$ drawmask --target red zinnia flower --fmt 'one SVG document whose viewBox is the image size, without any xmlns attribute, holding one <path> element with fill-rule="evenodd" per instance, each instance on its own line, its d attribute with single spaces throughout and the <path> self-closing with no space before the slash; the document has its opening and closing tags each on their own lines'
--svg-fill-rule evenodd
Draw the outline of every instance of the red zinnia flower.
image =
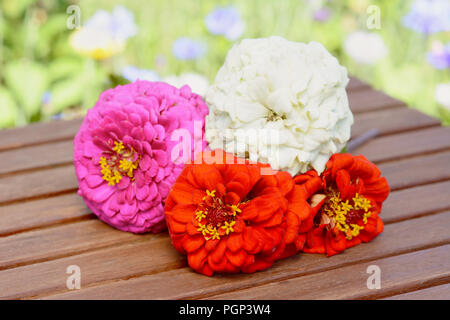
<svg viewBox="0 0 450 320">
<path fill-rule="evenodd" d="M 286 172 L 277 172 L 272 175 L 261 175 L 261 169 L 270 170 L 270 166 L 237 158 L 220 150 L 204 152 L 201 164 L 188 164 L 178 178 L 167 199 L 165 210 L 167 222 L 173 245 L 181 253 L 187 255 L 189 265 L 198 272 L 208 275 L 218 272 L 224 273 L 253 272 L 270 267 L 274 261 L 286 256 L 285 246 L 297 239 L 301 221 L 309 218 L 310 210 L 300 211 L 297 203 L 291 202 L 294 186 L 293 178 Z"/>
<path fill-rule="evenodd" d="M 363 156 L 354 156 L 350 154 L 334 154 L 328 162 L 326 171 L 319 177 L 315 171 L 311 171 L 293 178 L 296 184 L 301 187 L 303 192 L 301 200 L 304 204 L 310 206 L 315 218 L 311 219 L 313 227 L 308 233 L 303 251 L 310 253 L 325 253 L 330 257 L 362 242 L 368 242 L 383 231 L 383 223 L 379 216 L 383 202 L 387 197 L 390 190 L 386 179 L 380 176 L 380 170 L 372 163 Z"/>
</svg>

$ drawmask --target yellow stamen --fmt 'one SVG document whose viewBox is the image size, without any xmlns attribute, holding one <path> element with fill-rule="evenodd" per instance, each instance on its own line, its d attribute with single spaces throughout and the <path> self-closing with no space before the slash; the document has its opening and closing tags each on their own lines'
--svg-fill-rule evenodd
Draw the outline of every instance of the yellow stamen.
<svg viewBox="0 0 450 320">
<path fill-rule="evenodd" d="M 230 232 L 234 232 L 233 226 L 236 224 L 236 221 L 233 221 L 229 223 L 225 221 L 224 226 L 220 227 L 223 229 L 225 229 L 225 232 L 227 236 Z"/>
<path fill-rule="evenodd" d="M 369 210 L 372 206 L 369 200 L 357 193 L 354 196 L 350 202 L 349 200 L 343 201 L 340 197 L 340 193 L 333 189 L 329 189 L 328 199 L 327 199 L 323 209 L 323 214 L 325 214 L 335 222 L 331 226 L 344 233 L 349 240 L 358 235 L 368 222 L 371 213 Z M 354 223 L 349 223 L 353 220 L 348 220 L 349 213 L 353 216 L 355 213 L 360 215 L 364 225 L 361 226 Z M 363 215 L 360 210 L 365 210 Z"/>
<path fill-rule="evenodd" d="M 212 240 L 217 239 L 218 239 L 219 241 L 220 237 L 218 230 L 216 228 L 212 228 L 214 229 L 210 230 L 210 234 L 212 234 Z"/>
<path fill-rule="evenodd" d="M 207 196 L 214 197 L 215 197 L 215 194 L 216 190 L 211 190 L 213 191 L 206 190 L 206 196 L 203 197 L 202 200 L 205 200 Z"/>
<path fill-rule="evenodd" d="M 197 211 L 196 214 L 196 218 L 199 222 L 200 221 L 207 216 L 206 215 L 203 211 Z"/>
<path fill-rule="evenodd" d="M 232 205 L 230 206 L 233 211 L 233 216 L 236 216 L 236 213 L 240 213 L 243 211 L 237 207 L 239 206 L 237 205 Z"/>
<path fill-rule="evenodd" d="M 114 150 L 117 154 L 121 154 L 123 149 L 125 148 L 122 142 L 120 142 L 114 141 L 115 146 L 113 148 L 113 152 Z"/>
<path fill-rule="evenodd" d="M 199 228 L 196 230 L 199 231 L 204 235 L 202 236 L 207 236 L 205 235 L 210 233 L 207 227 L 206 226 L 206 225 L 199 224 Z"/>
</svg>

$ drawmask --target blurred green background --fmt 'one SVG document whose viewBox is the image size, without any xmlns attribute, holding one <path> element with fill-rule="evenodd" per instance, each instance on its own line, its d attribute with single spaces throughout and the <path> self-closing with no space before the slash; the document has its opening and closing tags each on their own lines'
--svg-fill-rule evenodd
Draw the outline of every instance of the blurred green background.
<svg viewBox="0 0 450 320">
<path fill-rule="evenodd" d="M 239 39 L 279 35 L 294 41 L 320 41 L 354 75 L 389 94 L 406 102 L 409 106 L 449 123 L 450 42 L 448 0 L 432 2 L 433 10 L 415 1 L 385 1 L 351 0 L 346 1 L 294 0 L 201 1 L 181 0 L 96 0 L 65 1 L 49 0 L 0 0 L 0 128 L 19 126 L 32 122 L 58 118 L 67 119 L 83 115 L 95 102 L 100 92 L 110 87 L 130 81 L 136 78 L 159 79 L 180 85 L 186 82 L 201 94 L 208 82 L 212 82 L 229 49 Z"/>
</svg>

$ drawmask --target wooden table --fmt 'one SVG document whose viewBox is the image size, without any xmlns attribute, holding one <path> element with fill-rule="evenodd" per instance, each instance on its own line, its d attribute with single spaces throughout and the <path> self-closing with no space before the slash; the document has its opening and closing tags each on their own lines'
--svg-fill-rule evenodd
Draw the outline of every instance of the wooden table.
<svg viewBox="0 0 450 320">
<path fill-rule="evenodd" d="M 378 164 L 391 186 L 392 192 L 383 209 L 382 216 L 386 224 L 384 233 L 370 243 L 348 249 L 345 253 L 329 258 L 319 255 L 302 254 L 279 262 L 266 271 L 248 275 L 217 276 L 208 277 L 195 273 L 187 267 L 185 259 L 172 248 L 167 233 L 138 235 L 118 231 L 98 220 L 87 208 L 76 192 L 77 184 L 72 163 L 72 140 L 82 120 L 59 121 L 0 131 L 0 298 L 77 299 L 81 298 L 158 299 L 241 299 L 365 299 L 380 298 L 395 299 L 450 298 L 450 128 L 442 128 L 438 121 L 406 107 L 403 103 L 375 90 L 353 78 L 348 87 L 350 104 L 355 116 L 353 137 L 376 127 L 382 134 L 356 150 Z M 74 264 L 81 268 L 81 290 L 70 290 L 66 288 L 67 268 Z M 381 268 L 381 289 L 368 289 L 366 283 L 368 276 L 367 267 L 375 264 Z"/>
</svg>

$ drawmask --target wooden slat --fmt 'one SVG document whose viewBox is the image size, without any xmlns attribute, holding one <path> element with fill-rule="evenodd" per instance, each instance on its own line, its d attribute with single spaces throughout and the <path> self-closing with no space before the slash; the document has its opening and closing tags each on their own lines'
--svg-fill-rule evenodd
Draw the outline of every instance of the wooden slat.
<svg viewBox="0 0 450 320">
<path fill-rule="evenodd" d="M 71 224 L 16 234 L 6 237 L 0 238 L 0 269 L 10 268 L 19 265 L 52 259 L 75 254 L 94 249 L 122 243 L 126 241 L 135 241 L 143 239 L 148 239 L 152 235 L 141 236 L 117 230 L 110 227 L 99 220 L 89 220 Z"/>
<path fill-rule="evenodd" d="M 357 113 L 390 108 L 400 106 L 405 106 L 405 104 L 401 101 L 393 98 L 380 91 L 378 91 L 368 88 L 364 90 L 350 91 L 348 94 L 349 104 L 351 109 L 353 113 Z"/>
<path fill-rule="evenodd" d="M 65 141 L 34 146 L 0 152 L 0 175 L 22 170 L 26 170 L 34 168 L 52 166 L 72 162 L 73 156 L 73 143 L 71 139 L 67 141 Z"/>
<path fill-rule="evenodd" d="M 90 210 L 85 204 L 80 196 L 75 192 L 69 194 L 38 200 L 12 204 L 5 206 L 0 206 L 0 236 L 2 236 L 35 228 L 40 228 L 46 226 L 93 217 Z"/>
<path fill-rule="evenodd" d="M 401 294 L 385 298 L 382 300 L 450 300 L 450 283 L 440 285 L 416 291 Z"/>
<path fill-rule="evenodd" d="M 73 119 L 75 120 L 62 121 L 64 120 L 39 123 L 34 123 L 24 127 L 13 128 L 13 129 L 0 130 L 0 151 L 8 149 L 17 148 L 32 145 L 55 141 L 58 141 L 72 139 L 79 128 L 81 124 L 82 119 Z"/>
<path fill-rule="evenodd" d="M 404 107 L 382 110 L 355 115 L 355 122 L 352 128 L 352 136 L 355 137 L 373 128 L 378 129 L 382 135 L 390 134 L 408 131 L 413 129 L 417 129 L 440 125 L 440 121 L 425 115 L 415 110 Z"/>
<path fill-rule="evenodd" d="M 383 204 L 381 215 L 382 218 L 385 223 L 389 223 L 421 216 L 434 212 L 439 212 L 445 210 L 450 209 L 450 198 L 449 194 L 450 186 L 450 181 L 446 181 L 444 182 L 438 183 L 395 191 L 390 194 L 388 198 Z"/>
<path fill-rule="evenodd" d="M 370 85 L 366 83 L 359 79 L 353 77 L 349 77 L 349 82 L 346 88 L 347 91 L 352 91 L 361 89 L 365 89 L 370 87 Z"/>
<path fill-rule="evenodd" d="M 197 274 L 188 268 L 159 273 L 128 280 L 124 280 L 93 287 L 50 296 L 49 298 L 57 298 L 116 299 L 172 299 L 205 297 L 217 293 L 246 288 L 265 283 L 291 277 L 323 271 L 329 269 L 336 269 L 345 265 L 411 251 L 426 247 L 450 242 L 450 235 L 447 231 L 450 226 L 449 211 L 427 217 L 409 220 L 393 224 L 387 225 L 383 234 L 373 241 L 347 250 L 342 254 L 328 258 L 322 255 L 304 254 L 277 262 L 273 267 L 264 271 L 251 274 L 223 275 L 216 275 L 212 278 Z M 424 226 L 434 232 L 424 232 Z M 33 274 L 38 273 L 39 265 L 36 270 Z"/>
<path fill-rule="evenodd" d="M 369 141 L 365 144 L 355 150 L 353 153 L 363 155 L 373 162 L 377 162 L 402 158 L 417 154 L 434 152 L 436 151 L 450 148 L 450 127 L 436 127 L 405 133 L 382 137 Z"/>
<path fill-rule="evenodd" d="M 321 273 L 283 281 L 245 290 L 215 296 L 214 299 L 239 299 L 243 297 L 247 299 L 275 299 L 279 300 L 298 299 L 357 299 L 378 297 L 400 291 L 406 288 L 420 288 L 428 284 L 439 283 L 450 280 L 450 245 L 439 247 L 384 259 L 377 260 L 370 262 L 341 268 Z M 367 280 L 369 276 L 366 271 L 371 264 L 379 267 L 381 271 L 381 289 L 367 289 Z"/>
<path fill-rule="evenodd" d="M 0 271 L 0 281 L 1 285 L 0 298 L 6 299 L 29 297 L 52 292 L 67 292 L 66 281 L 68 276 L 65 271 L 69 265 L 79 265 L 81 272 L 81 286 L 86 287 L 94 283 L 119 279 L 125 279 L 142 275 L 165 271 L 185 266 L 185 259 L 173 249 L 167 236 L 162 237 L 154 236 L 147 236 L 146 240 L 91 252 L 51 261 Z"/>
<path fill-rule="evenodd" d="M 62 192 L 75 190 L 78 186 L 75 174 L 74 167 L 72 166 L 67 166 L 16 175 L 8 176 L 0 179 L 0 203 L 13 201 Z"/>
<path fill-rule="evenodd" d="M 382 173 L 387 179 L 392 190 L 408 187 L 416 185 L 434 182 L 446 180 L 450 178 L 450 151 L 429 155 L 398 161 L 380 164 L 379 167 Z"/>
</svg>

